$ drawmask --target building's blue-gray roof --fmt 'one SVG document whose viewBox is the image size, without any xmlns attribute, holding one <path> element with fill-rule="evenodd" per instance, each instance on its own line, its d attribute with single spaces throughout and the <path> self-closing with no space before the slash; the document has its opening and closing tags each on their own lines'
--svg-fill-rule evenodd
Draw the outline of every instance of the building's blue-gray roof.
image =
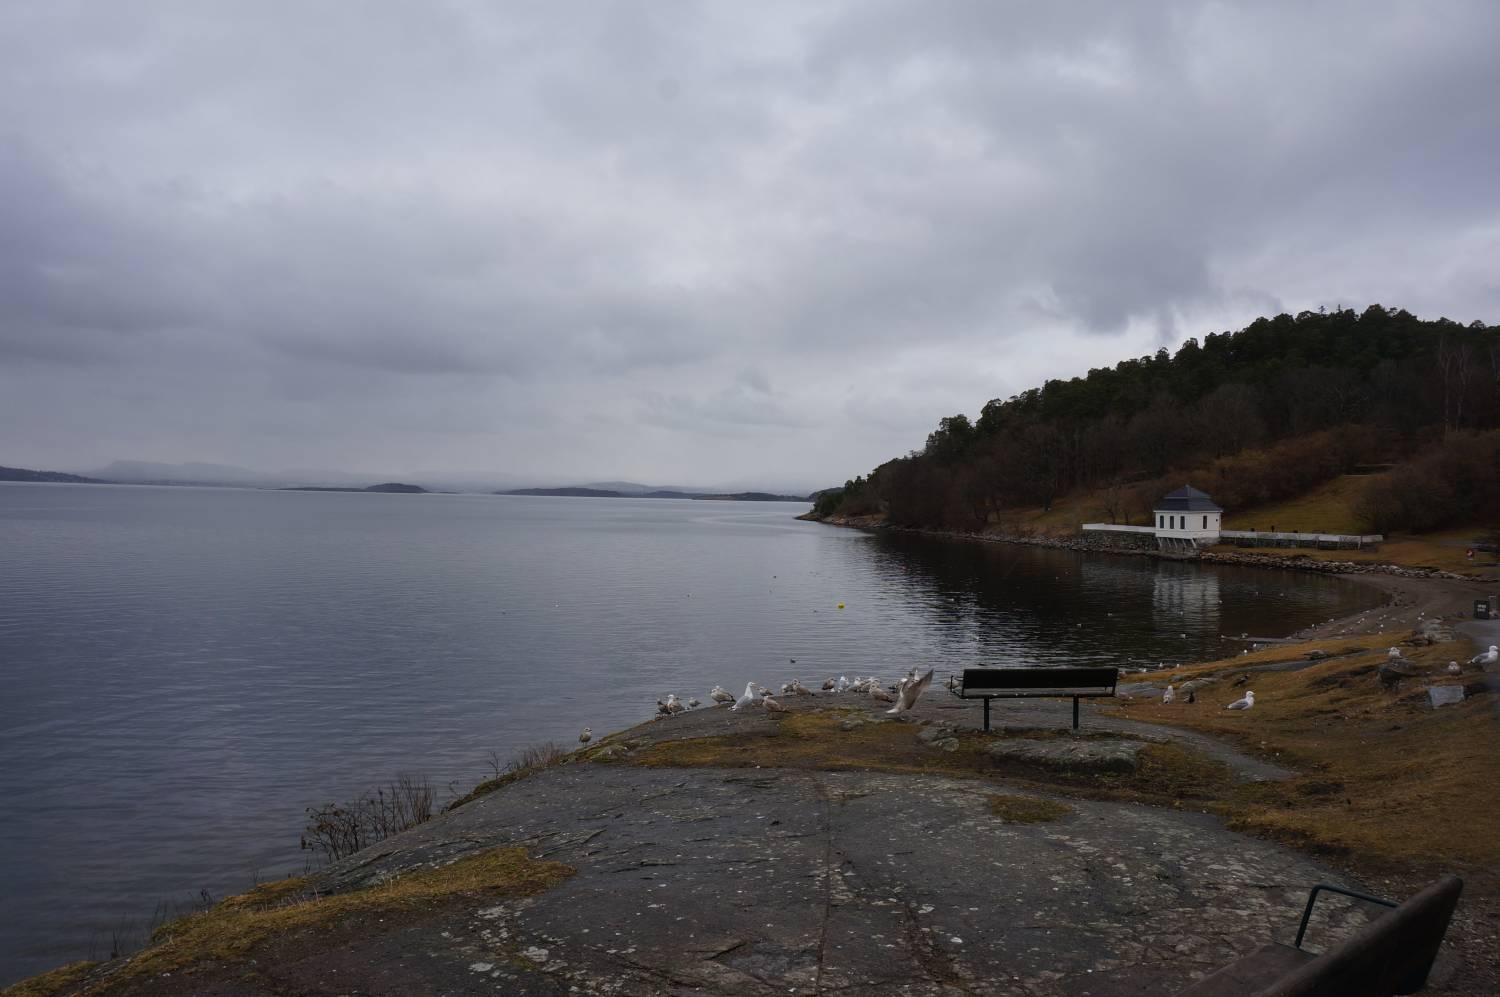
<svg viewBox="0 0 1500 997">
<path fill-rule="evenodd" d="M 1180 512 L 1222 512 L 1221 507 L 1217 506 L 1207 494 L 1190 486 L 1186 486 L 1168 494 L 1156 504 L 1155 508 L 1165 511 Z"/>
</svg>

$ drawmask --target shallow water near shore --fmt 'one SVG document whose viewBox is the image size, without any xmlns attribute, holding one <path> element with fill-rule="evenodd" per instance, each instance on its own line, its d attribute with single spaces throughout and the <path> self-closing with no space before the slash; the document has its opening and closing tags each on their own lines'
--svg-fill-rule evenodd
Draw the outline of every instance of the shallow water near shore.
<svg viewBox="0 0 1500 997">
<path fill-rule="evenodd" d="M 443 799 L 488 775 L 485 757 L 549 739 L 571 745 L 584 724 L 601 734 L 648 718 L 666 692 L 705 699 L 716 682 L 737 693 L 752 679 L 774 686 L 796 675 L 814 687 L 829 675 L 874 673 L 891 681 L 908 667 L 1093 663 L 1133 667 L 1225 656 L 1240 649 L 1221 634 L 1276 636 L 1381 602 L 1378 593 L 1336 578 L 857 531 L 795 521 L 803 506 L 780 503 L 275 492 L 222 489 L 0 484 L 0 792 L 4 793 L 0 857 L 0 985 L 75 958 L 108 956 L 112 931 L 204 890 L 216 898 L 304 868 L 297 843 L 305 808 L 349 796 L 404 771 L 429 776 Z"/>
</svg>

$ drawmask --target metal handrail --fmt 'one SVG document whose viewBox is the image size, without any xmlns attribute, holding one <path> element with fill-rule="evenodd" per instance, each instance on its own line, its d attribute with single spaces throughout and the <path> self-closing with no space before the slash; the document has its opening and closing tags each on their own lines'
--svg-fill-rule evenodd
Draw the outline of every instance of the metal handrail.
<svg viewBox="0 0 1500 997">
<path fill-rule="evenodd" d="M 1317 896 L 1320 891 L 1327 891 L 1370 902 L 1389 908 L 1399 907 L 1398 903 L 1328 884 L 1319 883 L 1312 888 L 1301 921 L 1293 947 L 1300 948 L 1313 911 Z"/>
</svg>

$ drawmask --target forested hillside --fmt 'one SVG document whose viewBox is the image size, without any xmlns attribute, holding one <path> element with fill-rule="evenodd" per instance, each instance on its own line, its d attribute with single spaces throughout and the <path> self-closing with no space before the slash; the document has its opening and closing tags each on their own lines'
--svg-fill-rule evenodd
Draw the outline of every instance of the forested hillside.
<svg viewBox="0 0 1500 997">
<path fill-rule="evenodd" d="M 1173 355 L 1166 350 L 986 403 L 975 420 L 961 413 L 942 419 L 921 450 L 888 462 L 818 501 L 819 515 L 884 514 L 895 525 L 979 529 L 1018 508 L 1048 509 L 1059 497 L 1084 489 L 1097 495 L 1097 505 L 1112 521 L 1142 520 L 1164 489 L 1187 482 L 1208 491 L 1227 507 L 1246 508 L 1292 496 L 1340 474 L 1391 463 L 1390 473 L 1373 474 L 1357 505 L 1361 516 L 1373 530 L 1424 529 L 1478 521 L 1475 509 L 1500 507 L 1500 327 L 1417 318 L 1405 311 L 1373 305 L 1363 311 L 1308 312 L 1259 319 L 1244 329 L 1189 340 Z"/>
</svg>

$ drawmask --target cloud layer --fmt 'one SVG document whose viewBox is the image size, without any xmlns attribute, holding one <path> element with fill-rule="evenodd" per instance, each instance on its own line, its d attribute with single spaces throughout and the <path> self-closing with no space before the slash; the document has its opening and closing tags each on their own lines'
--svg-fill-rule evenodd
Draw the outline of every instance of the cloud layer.
<svg viewBox="0 0 1500 997">
<path fill-rule="evenodd" d="M 125 457 L 416 474 L 481 470 L 545 481 L 624 477 L 683 483 L 830 484 L 920 444 L 938 418 L 1029 387 L 1283 309 L 1398 304 L 1424 316 L 1500 322 L 1500 102 L 1500 6 L 1488 2 L 1380 3 L 1029 4 L 981 2 L 774 4 L 73 4 L 51 0 L 0 7 L 0 463 L 69 469 Z"/>
</svg>

